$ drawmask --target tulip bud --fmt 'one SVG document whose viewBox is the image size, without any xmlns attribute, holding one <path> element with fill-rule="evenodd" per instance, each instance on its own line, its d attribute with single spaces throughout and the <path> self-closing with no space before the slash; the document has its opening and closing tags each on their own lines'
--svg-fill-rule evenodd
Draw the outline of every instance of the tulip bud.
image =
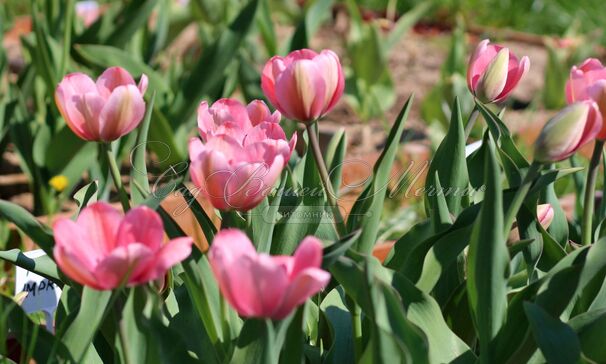
<svg viewBox="0 0 606 364">
<path fill-rule="evenodd" d="M 59 84 L 55 92 L 55 100 L 58 108 L 66 123 L 75 134 L 84 140 L 109 142 L 117 139 L 135 129 L 142 120 L 145 113 L 145 104 L 143 97 L 147 87 L 147 77 L 143 74 L 138 85 L 134 81 L 131 75 L 125 70 L 119 67 L 110 67 L 95 82 L 85 74 L 79 73 L 67 74 Z"/>
<path fill-rule="evenodd" d="M 344 77 L 338 56 L 330 50 L 323 50 L 320 54 L 308 49 L 304 49 L 292 52 L 285 57 L 276 56 L 270 59 L 264 66 L 261 85 L 264 93 L 273 105 L 287 118 L 306 123 L 314 121 L 324 115 L 332 109 L 343 94 L 344 86 Z"/>
<path fill-rule="evenodd" d="M 583 62 L 580 66 L 573 66 L 570 72 L 569 78 L 566 84 L 566 99 L 569 104 L 577 101 L 592 100 L 596 102 L 602 116 L 603 121 L 606 117 L 606 67 L 603 66 L 600 61 L 594 58 L 589 58 Z M 606 124 L 603 124 L 601 129 L 597 136 L 597 139 L 606 140 Z"/>
<path fill-rule="evenodd" d="M 602 127 L 602 118 L 600 114 L 596 103 L 589 100 L 574 103 L 566 107 L 546 123 L 535 143 L 535 153 L 534 157 L 536 161 L 546 163 L 556 162 L 567 158 L 574 154 L 577 150 L 588 142 L 594 139 Z"/>
<path fill-rule="evenodd" d="M 224 229 L 217 233 L 209 250 L 208 259 L 222 295 L 239 314 L 244 317 L 270 318 L 276 320 L 284 319 L 298 306 L 323 289 L 330 282 L 330 274 L 321 268 L 322 258 L 322 243 L 317 238 L 310 236 L 304 238 L 298 246 L 293 256 L 272 256 L 257 252 L 249 238 L 241 231 L 234 229 Z"/>
<path fill-rule="evenodd" d="M 537 206 L 537 217 L 538 221 L 544 229 L 547 229 L 550 225 L 552 221 L 554 216 L 554 212 L 553 207 L 549 204 L 542 204 Z"/>
<path fill-rule="evenodd" d="M 474 95 L 484 102 L 499 102 L 504 100 L 513 90 L 523 76 L 529 70 L 529 59 L 525 55 L 519 62 L 515 55 L 510 52 L 508 48 L 497 45 L 490 44 L 489 40 L 483 40 L 476 49 L 469 62 L 467 77 L 468 88 Z"/>
</svg>

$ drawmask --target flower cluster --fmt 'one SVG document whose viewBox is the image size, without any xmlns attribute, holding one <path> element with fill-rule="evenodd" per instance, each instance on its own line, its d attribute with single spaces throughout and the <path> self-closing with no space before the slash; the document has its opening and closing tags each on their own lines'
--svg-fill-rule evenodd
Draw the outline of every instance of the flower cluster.
<svg viewBox="0 0 606 364">
<path fill-rule="evenodd" d="M 189 140 L 190 173 L 192 181 L 215 208 L 225 212 L 233 211 L 244 212 L 258 206 L 276 184 L 293 153 L 298 138 L 295 132 L 289 139 L 280 124 L 282 116 L 310 125 L 331 110 L 344 93 L 344 78 L 339 59 L 333 51 L 325 50 L 319 53 L 306 49 L 271 58 L 263 69 L 261 86 L 267 98 L 277 110 L 272 113 L 264 101 L 254 100 L 246 106 L 236 99 L 221 99 L 211 104 L 201 101 L 197 113 L 199 136 Z M 83 209 L 77 220 L 59 219 L 54 226 L 54 257 L 62 271 L 75 282 L 102 290 L 135 285 L 162 279 L 170 268 L 190 256 L 192 238 L 182 237 L 165 242 L 163 222 L 159 214 L 146 206 L 135 207 L 123 215 L 106 202 L 97 202 Z M 223 229 L 216 236 L 208 253 L 208 260 L 223 296 L 241 316 L 283 319 L 310 297 L 329 285 L 330 274 L 322 269 L 322 242 L 313 236 L 304 237 L 293 256 L 273 256 L 257 252 L 246 234 L 237 229 Z M 96 81 L 81 73 L 68 74 L 55 91 L 56 104 L 67 125 L 82 139 L 106 144 L 127 134 L 139 125 L 145 113 L 144 95 L 147 87 L 147 77 L 142 75 L 138 85 L 127 71 L 119 67 L 108 68 Z M 596 59 L 589 59 L 578 67 L 573 67 L 566 88 L 568 106 L 547 122 L 535 144 L 535 163 L 549 163 L 567 158 L 592 139 L 606 139 L 603 117 L 606 113 L 606 69 Z M 479 44 L 469 62 L 467 81 L 470 92 L 482 103 L 500 103 L 508 97 L 529 68 L 528 57 L 517 58 L 508 48 L 485 41 Z M 546 230 L 554 216 L 554 210 L 550 204 L 538 206 L 537 220 Z M 125 212 L 130 207 L 127 200 L 123 205 Z M 514 198 L 512 206 L 521 201 Z"/>
<path fill-rule="evenodd" d="M 197 114 L 199 136 L 189 141 L 190 173 L 192 181 L 215 208 L 224 211 L 247 211 L 258 205 L 273 188 L 292 155 L 297 139 L 296 132 L 288 139 L 280 124 L 282 114 L 294 120 L 306 123 L 314 121 L 332 109 L 343 93 L 344 79 L 338 57 L 331 51 L 322 51 L 319 55 L 309 49 L 291 53 L 286 58 L 274 57 L 265 66 L 262 85 L 267 97 L 279 111 L 272 112 L 262 100 L 254 100 L 246 106 L 236 99 L 221 99 L 210 105 L 205 101 L 200 103 Z M 186 236 L 164 243 L 164 226 L 159 214 L 145 206 L 136 207 L 123 215 L 106 202 L 97 202 L 85 208 L 75 222 L 66 218 L 58 219 L 54 226 L 55 241 L 54 256 L 61 270 L 75 282 L 103 291 L 163 279 L 169 268 L 190 256 L 192 239 Z M 311 236 L 304 239 L 293 257 L 257 254 L 247 236 L 239 230 L 223 230 L 217 235 L 209 252 L 209 259 L 221 290 L 227 300 L 242 316 L 281 319 L 328 284 L 331 275 L 321 269 L 322 242 Z M 57 107 L 71 130 L 82 139 L 107 144 L 129 133 L 139 125 L 145 113 L 144 95 L 147 87 L 147 77 L 143 74 L 138 85 L 127 71 L 118 66 L 106 70 L 95 82 L 87 75 L 80 73 L 69 74 L 59 84 L 55 93 Z M 123 205 L 126 210 L 130 204 L 126 200 Z"/>
</svg>

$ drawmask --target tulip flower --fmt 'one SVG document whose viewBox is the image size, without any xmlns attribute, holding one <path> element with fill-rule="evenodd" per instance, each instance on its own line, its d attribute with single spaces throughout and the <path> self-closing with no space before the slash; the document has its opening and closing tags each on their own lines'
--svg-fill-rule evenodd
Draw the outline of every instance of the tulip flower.
<svg viewBox="0 0 606 364">
<path fill-rule="evenodd" d="M 548 203 L 546 204 L 542 204 L 537 206 L 537 217 L 538 221 L 543 228 L 545 229 L 549 228 L 554 217 L 554 210 L 550 203 L 549 205 Z"/>
<path fill-rule="evenodd" d="M 330 50 L 323 50 L 319 54 L 309 49 L 304 49 L 291 52 L 285 57 L 275 56 L 266 63 L 263 70 L 261 85 L 264 93 L 271 103 L 287 118 L 307 123 L 316 120 L 331 110 L 342 96 L 344 88 L 344 77 L 338 56 Z"/>
<path fill-rule="evenodd" d="M 468 88 L 474 96 L 485 102 L 499 102 L 504 100 L 513 90 L 520 80 L 528 70 L 530 63 L 528 57 L 525 56 L 520 60 L 507 48 L 494 44 L 490 44 L 489 40 L 482 40 L 477 47 L 469 62 L 467 77 Z"/>
<path fill-rule="evenodd" d="M 86 27 L 88 27 L 94 23 L 98 19 L 101 14 L 101 10 L 98 2 L 93 0 L 88 0 L 84 1 L 78 1 L 75 5 L 75 10 L 77 17 L 81 19 Z"/>
<path fill-rule="evenodd" d="M 573 154 L 581 147 L 596 137 L 602 127 L 602 117 L 595 102 L 590 100 L 585 100 L 574 103 L 566 107 L 546 123 L 541 132 L 535 144 L 535 160 L 538 162 L 549 163 L 559 161 L 568 158 Z"/>
<path fill-rule="evenodd" d="M 119 67 L 110 67 L 95 82 L 85 74 L 79 73 L 67 74 L 59 84 L 55 92 L 55 101 L 61 114 L 72 131 L 81 138 L 88 141 L 98 141 L 109 142 L 115 140 L 128 133 L 138 126 L 145 113 L 145 104 L 143 96 L 147 88 L 148 79 L 144 74 L 137 86 L 131 75 L 125 70 Z"/>
<path fill-rule="evenodd" d="M 286 317 L 293 309 L 302 304 L 310 297 L 326 287 L 330 279 L 330 274 L 320 268 L 322 260 L 322 244 L 316 237 L 308 236 L 302 241 L 293 256 L 272 256 L 262 253 L 258 254 L 247 236 L 242 232 L 236 229 L 226 229 L 219 232 L 214 239 L 208 254 L 208 258 L 214 275 L 218 282 L 221 293 L 233 308 L 243 317 L 269 318 L 278 320 Z"/>
<path fill-rule="evenodd" d="M 54 257 L 60 269 L 71 279 L 81 284 L 100 290 L 114 289 L 122 285 L 133 286 L 162 278 L 169 268 L 189 256 L 193 240 L 188 237 L 176 238 L 163 245 L 164 237 L 163 223 L 158 213 L 144 205 L 131 210 L 124 216 L 110 205 L 104 202 L 97 202 L 83 209 L 76 221 L 66 218 L 58 219 L 53 226 L 55 240 Z"/>
<path fill-rule="evenodd" d="M 566 84 L 566 99 L 568 103 L 590 99 L 596 101 L 600 110 L 603 121 L 606 116 L 606 67 L 603 66 L 600 61 L 594 58 L 589 58 L 583 62 L 580 66 L 573 66 L 570 72 L 570 77 Z M 602 140 L 606 139 L 606 125 L 603 125 L 601 130 L 597 137 L 598 139 Z"/>
<path fill-rule="evenodd" d="M 193 182 L 210 201 L 214 207 L 223 210 L 247 211 L 257 206 L 271 190 L 290 158 L 296 142 L 296 133 L 289 142 L 279 124 L 280 114 L 276 112 L 272 114 L 262 101 L 253 101 L 247 107 L 235 100 L 221 99 L 208 108 L 207 102 L 202 102 L 198 110 L 198 123 L 200 134 L 204 143 L 198 138 L 191 138 L 189 145 L 189 153 L 191 162 L 190 173 Z"/>
</svg>

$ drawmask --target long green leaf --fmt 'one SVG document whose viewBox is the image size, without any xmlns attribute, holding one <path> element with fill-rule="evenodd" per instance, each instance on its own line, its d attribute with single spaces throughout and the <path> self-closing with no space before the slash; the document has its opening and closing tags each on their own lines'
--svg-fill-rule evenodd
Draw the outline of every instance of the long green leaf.
<svg viewBox="0 0 606 364">
<path fill-rule="evenodd" d="M 413 96 L 410 96 L 396 120 L 387 139 L 385 148 L 374 166 L 372 180 L 365 190 L 355 203 L 349 218 L 347 222 L 347 226 L 350 231 L 360 228 L 362 233 L 356 245 L 356 250 L 365 253 L 369 253 L 376 242 L 380 221 L 387 192 L 387 186 L 396 154 L 399 149 L 401 136 L 404 129 L 404 125 L 413 101 Z"/>
<path fill-rule="evenodd" d="M 49 279 L 60 285 L 64 284 L 60 281 L 58 267 L 48 255 L 44 255 L 36 258 L 30 258 L 25 255 L 18 249 L 13 249 L 6 251 L 0 251 L 0 259 L 10 262 L 20 267 Z"/>
<path fill-rule="evenodd" d="M 495 146 L 491 137 L 483 141 L 488 143 L 485 156 L 485 179 L 486 189 L 480 214 L 472 232 L 468 255 L 467 276 L 467 285 L 470 303 L 478 333 L 482 362 L 491 362 L 494 355 L 491 343 L 505 321 L 507 305 L 507 284 L 506 275 L 509 259 L 509 255 L 502 235 L 503 227 L 503 207 L 500 169 L 495 154 Z"/>
<path fill-rule="evenodd" d="M 149 194 L 150 188 L 148 177 L 146 159 L 146 152 L 148 136 L 151 119 L 156 93 L 154 92 L 151 97 L 146 109 L 146 112 L 142 122 L 138 128 L 137 138 L 133 149 L 130 156 L 131 170 L 130 176 L 131 180 L 131 183 L 136 183 L 139 188 L 132 188 L 130 193 L 132 201 L 137 205 L 143 202 L 146 197 L 142 192 Z M 140 187 L 144 191 L 139 191 Z"/>
<path fill-rule="evenodd" d="M 41 248 L 46 252 L 49 257 L 53 257 L 52 250 L 54 243 L 54 239 L 51 230 L 42 224 L 33 216 L 23 208 L 15 204 L 6 201 L 0 200 L 0 216 L 12 222 L 36 243 Z"/>
<path fill-rule="evenodd" d="M 105 315 L 112 291 L 99 291 L 84 287 L 79 311 L 76 318 L 69 327 L 62 338 L 62 342 L 64 342 L 74 359 L 78 362 L 82 361 Z"/>
<path fill-rule="evenodd" d="M 570 326 L 551 316 L 547 313 L 539 306 L 529 302 L 524 303 L 525 312 L 529 320 L 531 329 L 539 347 L 548 363 L 559 364 L 563 364 L 576 363 L 580 358 L 581 348 L 579 340 L 576 334 Z"/>
</svg>

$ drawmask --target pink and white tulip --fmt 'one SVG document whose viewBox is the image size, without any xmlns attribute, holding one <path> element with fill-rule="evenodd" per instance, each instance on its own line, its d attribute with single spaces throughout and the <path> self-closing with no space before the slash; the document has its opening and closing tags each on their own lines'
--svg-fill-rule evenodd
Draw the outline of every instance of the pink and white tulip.
<svg viewBox="0 0 606 364">
<path fill-rule="evenodd" d="M 241 231 L 234 229 L 229 229 L 218 232 L 210 248 L 208 256 L 212 270 L 218 282 L 221 293 L 234 309 L 243 317 L 269 318 L 278 320 L 286 317 L 298 306 L 302 304 L 310 297 L 326 287 L 330 280 L 330 274 L 320 268 L 322 260 L 322 244 L 316 237 L 308 236 L 302 241 L 293 256 L 271 256 L 267 254 L 257 253 L 249 238 Z"/>
<path fill-rule="evenodd" d="M 162 220 L 155 211 L 145 206 L 135 207 L 124 216 L 110 205 L 104 202 L 97 202 L 83 209 L 76 221 L 65 218 L 57 220 L 53 227 L 55 240 L 54 257 L 60 269 L 71 279 L 81 284 L 100 290 L 114 289 L 123 284 L 133 286 L 162 278 L 171 267 L 189 256 L 193 240 L 188 237 L 174 239 L 163 245 L 164 233 Z"/>
<path fill-rule="evenodd" d="M 528 71 L 530 63 L 528 57 L 524 56 L 520 61 L 509 49 L 496 44 L 492 44 L 486 39 L 479 43 L 474 53 L 470 59 L 467 74 L 467 81 L 469 90 L 477 97 L 484 102 L 499 102 L 504 100 L 513 90 L 527 71 Z"/>
<path fill-rule="evenodd" d="M 567 158 L 574 154 L 579 148 L 596 138 L 602 127 L 603 121 L 597 105 L 593 100 L 586 100 L 573 103 L 562 110 L 546 123 L 541 132 L 535 144 L 535 160 L 539 162 L 549 163 L 559 161 Z"/>
<path fill-rule="evenodd" d="M 258 205 L 273 187 L 290 158 L 296 142 L 296 134 L 288 141 L 284 132 L 279 124 L 280 112 L 271 113 L 263 101 L 256 100 L 245 106 L 238 101 L 231 99 L 221 99 L 209 107 L 206 102 L 202 102 L 198 110 L 198 126 L 202 140 L 193 137 L 189 144 L 189 154 L 191 162 L 190 172 L 193 183 L 200 188 L 201 193 L 208 198 L 214 207 L 223 210 L 247 211 Z"/>
<path fill-rule="evenodd" d="M 331 50 L 323 50 L 319 54 L 309 49 L 303 49 L 292 52 L 285 57 L 277 56 L 272 57 L 264 66 L 261 85 L 264 93 L 273 105 L 287 118 L 304 122 L 311 122 L 321 117 L 331 110 L 342 96 L 344 88 L 344 76 L 338 56 Z"/>
<path fill-rule="evenodd" d="M 88 76 L 82 73 L 72 73 L 64 77 L 57 87 L 55 94 L 55 101 L 61 114 L 72 131 L 81 138 L 88 141 L 98 141 L 107 142 L 115 140 L 128 133 L 138 126 L 145 113 L 145 103 L 143 96 L 147 88 L 148 80 L 146 75 L 142 75 L 138 85 L 127 71 L 119 67 L 110 67 L 95 82 Z"/>
<path fill-rule="evenodd" d="M 554 217 L 554 210 L 550 203 L 546 203 L 548 204 L 541 204 L 537 206 L 537 217 L 538 221 L 540 224 L 544 229 L 548 229 L 552 222 Z"/>
<path fill-rule="evenodd" d="M 595 101 L 598 105 L 603 119 L 606 119 L 606 69 L 597 58 L 589 58 L 583 62 L 580 66 L 573 66 L 570 72 L 570 77 L 566 84 L 566 99 L 568 103 L 590 99 Z M 602 140 L 606 139 L 606 125 L 603 125 L 597 137 L 598 139 Z"/>
</svg>

